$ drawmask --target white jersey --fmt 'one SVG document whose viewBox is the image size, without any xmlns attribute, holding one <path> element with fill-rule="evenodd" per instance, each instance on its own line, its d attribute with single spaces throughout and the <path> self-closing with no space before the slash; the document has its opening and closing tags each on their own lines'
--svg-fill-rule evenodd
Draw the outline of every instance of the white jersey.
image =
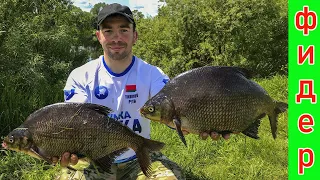
<svg viewBox="0 0 320 180">
<path fill-rule="evenodd" d="M 66 102 L 85 102 L 103 105 L 112 109 L 114 111 L 108 115 L 126 125 L 136 133 L 146 138 L 150 139 L 150 120 L 141 117 L 139 110 L 147 100 L 156 94 L 162 89 L 169 78 L 157 67 L 153 66 L 138 58 L 133 55 L 132 62 L 126 70 L 119 74 L 112 72 L 105 62 L 103 56 L 101 56 L 97 59 L 89 62 L 73 70 L 69 76 L 66 85 L 64 89 L 65 99 Z M 116 158 L 115 163 L 125 162 L 136 158 L 135 152 L 131 149 Z"/>
</svg>

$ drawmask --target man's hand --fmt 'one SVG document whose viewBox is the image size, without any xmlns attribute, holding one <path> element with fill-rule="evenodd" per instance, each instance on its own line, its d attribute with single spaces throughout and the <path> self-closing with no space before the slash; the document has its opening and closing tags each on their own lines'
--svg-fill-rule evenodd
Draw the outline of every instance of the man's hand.
<svg viewBox="0 0 320 180">
<path fill-rule="evenodd" d="M 205 140 L 210 136 L 212 140 L 219 140 L 220 138 L 220 136 L 221 134 L 215 132 L 211 132 L 210 134 L 206 132 L 204 132 L 199 135 L 201 139 Z M 225 134 L 221 136 L 226 140 L 228 140 L 230 138 L 231 134 Z M 189 134 L 189 132 L 184 130 L 183 129 L 183 134 L 185 135 Z"/>
<path fill-rule="evenodd" d="M 66 152 L 62 154 L 60 161 L 60 166 L 65 167 L 69 166 L 70 165 L 76 165 L 78 163 L 78 159 L 77 155 L 73 154 L 68 153 L 70 152 Z M 57 164 L 59 160 L 59 157 L 52 157 L 51 159 L 54 164 Z"/>
<path fill-rule="evenodd" d="M 200 138 L 204 140 L 205 140 L 210 136 L 212 140 L 219 140 L 221 135 L 222 134 L 220 134 L 216 132 L 212 132 L 209 134 L 206 132 L 204 132 L 200 134 Z M 226 140 L 228 140 L 230 138 L 231 134 L 225 134 L 221 136 Z"/>
</svg>

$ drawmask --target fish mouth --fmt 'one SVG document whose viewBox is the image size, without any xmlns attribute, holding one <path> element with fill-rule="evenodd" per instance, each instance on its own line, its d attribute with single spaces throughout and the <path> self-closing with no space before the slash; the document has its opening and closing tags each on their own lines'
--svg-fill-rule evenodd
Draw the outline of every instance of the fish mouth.
<svg viewBox="0 0 320 180">
<path fill-rule="evenodd" d="M 140 108 L 140 110 L 139 111 L 141 116 L 152 121 L 158 122 L 162 122 L 162 120 L 156 117 L 151 113 L 147 112 L 149 111 L 144 109 L 145 108 Z"/>
<path fill-rule="evenodd" d="M 2 147 L 5 149 L 7 149 L 7 145 L 4 141 L 2 144 Z"/>
<path fill-rule="evenodd" d="M 143 108 L 140 108 L 139 113 L 140 111 L 141 116 L 145 117 L 146 112 L 145 112 Z"/>
</svg>

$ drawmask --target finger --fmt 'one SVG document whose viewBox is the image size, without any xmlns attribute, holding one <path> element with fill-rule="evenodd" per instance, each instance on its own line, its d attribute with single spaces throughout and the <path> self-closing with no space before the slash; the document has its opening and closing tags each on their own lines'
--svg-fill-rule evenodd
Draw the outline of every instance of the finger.
<svg viewBox="0 0 320 180">
<path fill-rule="evenodd" d="M 224 134 L 223 137 L 226 141 L 227 140 L 230 138 L 231 134 Z"/>
<path fill-rule="evenodd" d="M 220 134 L 219 134 L 215 132 L 211 132 L 211 136 L 212 140 L 218 140 L 220 138 Z"/>
<path fill-rule="evenodd" d="M 200 136 L 202 140 L 206 140 L 208 138 L 209 134 L 206 132 L 204 132 L 200 134 Z"/>
<path fill-rule="evenodd" d="M 78 163 L 78 159 L 77 155 L 73 154 L 72 153 L 70 160 L 70 164 L 72 165 L 76 165 Z"/>
<path fill-rule="evenodd" d="M 62 156 L 61 158 L 60 165 L 63 167 L 67 167 L 69 165 L 70 161 L 70 153 L 69 152 L 65 152 Z"/>
<path fill-rule="evenodd" d="M 56 165 L 58 163 L 59 159 L 58 157 L 52 157 L 51 160 L 54 165 Z"/>
</svg>

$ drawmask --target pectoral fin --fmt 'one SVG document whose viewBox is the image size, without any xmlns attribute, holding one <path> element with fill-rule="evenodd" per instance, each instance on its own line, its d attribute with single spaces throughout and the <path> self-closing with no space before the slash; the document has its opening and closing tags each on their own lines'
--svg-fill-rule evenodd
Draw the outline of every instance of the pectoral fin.
<svg viewBox="0 0 320 180">
<path fill-rule="evenodd" d="M 41 150 L 37 149 L 39 148 L 34 147 L 32 148 L 30 148 L 30 150 L 28 154 L 31 156 L 36 158 L 45 160 L 45 161 L 51 165 L 54 165 L 52 161 L 41 153 Z M 75 171 L 77 170 L 73 168 L 69 165 L 66 167 L 71 170 Z"/>
<path fill-rule="evenodd" d="M 175 125 L 176 130 L 180 138 L 186 147 L 187 145 L 187 144 L 181 128 L 181 121 L 180 120 L 175 118 L 174 120 L 173 118 L 173 122 Z"/>
<path fill-rule="evenodd" d="M 38 148 L 33 147 L 31 148 L 30 149 L 30 150 L 28 154 L 31 156 L 36 158 L 45 160 L 47 162 L 52 165 L 53 163 L 52 161 L 39 152 Z"/>
</svg>

